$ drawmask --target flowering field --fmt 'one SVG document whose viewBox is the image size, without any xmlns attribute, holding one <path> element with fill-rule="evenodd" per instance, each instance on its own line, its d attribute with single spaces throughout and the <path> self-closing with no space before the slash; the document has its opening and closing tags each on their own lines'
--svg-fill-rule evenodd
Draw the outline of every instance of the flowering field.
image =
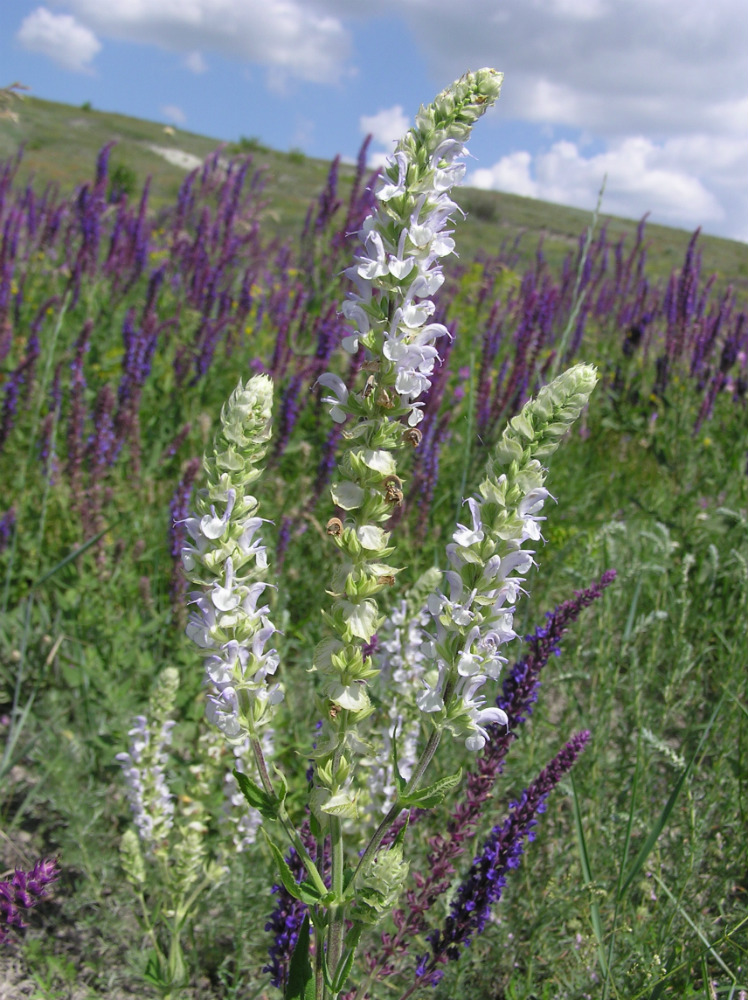
<svg viewBox="0 0 748 1000">
<path fill-rule="evenodd" d="M 247 155 L 209 157 L 167 206 L 151 212 L 148 187 L 128 194 L 110 169 L 111 147 L 101 149 L 92 179 L 69 198 L 19 182 L 20 158 L 0 163 L 0 730 L 4 744 L 0 768 L 0 997 L 377 997 L 574 998 L 741 997 L 748 988 L 748 681 L 748 322 L 728 283 L 702 270 L 698 233 L 671 274 L 652 255 L 645 222 L 624 238 L 590 226 L 562 262 L 508 242 L 499 254 L 454 257 L 450 219 L 458 216 L 461 145 L 499 85 L 480 75 L 424 113 L 382 177 L 368 175 L 363 152 L 350 193 L 340 194 L 336 162 L 298 237 L 281 242 L 265 209 L 264 175 Z"/>
</svg>

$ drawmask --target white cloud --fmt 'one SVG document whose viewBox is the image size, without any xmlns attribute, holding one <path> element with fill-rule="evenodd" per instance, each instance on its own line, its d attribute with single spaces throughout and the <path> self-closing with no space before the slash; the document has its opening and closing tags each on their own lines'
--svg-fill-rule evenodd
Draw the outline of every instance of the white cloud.
<svg viewBox="0 0 748 1000">
<path fill-rule="evenodd" d="M 573 19 L 584 20 L 590 20 L 602 17 L 605 12 L 605 7 L 602 0 L 551 0 L 551 7 L 559 14 Z"/>
<path fill-rule="evenodd" d="M 186 123 L 187 119 L 185 113 L 179 106 L 173 105 L 163 105 L 161 108 L 161 112 L 165 119 L 177 125 L 182 125 Z"/>
<path fill-rule="evenodd" d="M 635 218 L 651 211 L 653 221 L 684 226 L 719 223 L 724 231 L 739 239 L 745 239 L 748 199 L 744 179 L 748 174 L 748 156 L 739 143 L 715 143 L 714 138 L 702 136 L 656 143 L 644 137 L 630 137 L 612 144 L 606 151 L 585 156 L 577 145 L 566 140 L 554 143 L 549 149 L 533 155 L 526 151 L 515 152 L 503 157 L 491 167 L 475 170 L 466 181 L 477 187 L 495 189 L 589 209 L 594 207 L 603 178 L 607 175 L 603 212 Z M 724 205 L 729 202 L 738 209 L 734 218 L 727 218 Z M 707 167 L 713 161 L 721 166 L 709 176 Z"/>
<path fill-rule="evenodd" d="M 445 83 L 464 72 L 465 68 L 492 65 L 506 73 L 499 115 L 504 118 L 584 127 L 608 139 L 638 133 L 660 138 L 694 129 L 707 132 L 719 131 L 722 125 L 712 117 L 716 104 L 739 121 L 738 108 L 744 98 L 748 67 L 748 29 L 744 0 L 604 0 L 501 0 L 460 0 L 383 0 L 382 6 L 406 19 L 435 79 Z"/>
<path fill-rule="evenodd" d="M 206 62 L 202 55 L 199 51 L 195 50 L 186 54 L 183 61 L 185 67 L 195 74 L 202 74 L 206 72 L 208 67 Z"/>
<path fill-rule="evenodd" d="M 526 151 L 518 151 L 505 156 L 492 167 L 488 168 L 480 168 L 474 171 L 467 179 L 468 184 L 477 188 L 497 190 L 529 197 L 538 197 L 538 186 L 531 173 L 532 155 Z"/>
<path fill-rule="evenodd" d="M 609 174 L 606 208 L 632 215 L 653 207 L 661 221 L 687 226 L 708 222 L 710 230 L 744 239 L 748 233 L 748 105 L 745 83 L 748 78 L 748 21 L 742 0 L 532 0 L 379 0 L 377 14 L 403 20 L 436 86 L 443 86 L 470 67 L 493 66 L 506 73 L 500 102 L 480 128 L 500 149 L 505 124 L 523 125 L 525 137 L 490 169 L 473 175 L 483 182 L 528 194 L 592 206 L 604 171 Z M 346 0 L 315 0 L 330 13 L 345 16 Z M 572 149 L 551 145 L 555 132 L 575 139 Z M 582 133 L 605 153 L 583 153 Z M 547 148 L 538 153 L 535 141 Z"/>
<path fill-rule="evenodd" d="M 25 49 L 48 56 L 64 69 L 80 72 L 91 72 L 89 65 L 101 48 L 101 44 L 90 29 L 78 23 L 74 17 L 64 14 L 54 14 L 42 5 L 24 19 L 15 37 Z"/>
<path fill-rule="evenodd" d="M 394 143 L 398 141 L 409 128 L 411 124 L 410 120 L 405 114 L 402 106 L 398 104 L 390 108 L 381 110 L 372 115 L 364 115 L 360 117 L 359 122 L 360 131 L 365 135 L 371 134 L 375 143 L 384 147 L 384 151 L 374 152 L 370 155 L 369 159 L 372 166 L 382 166 L 387 158 L 392 153 Z"/>
<path fill-rule="evenodd" d="M 197 50 L 211 52 L 264 66 L 273 73 L 276 87 L 279 77 L 318 83 L 336 82 L 343 74 L 350 50 L 350 38 L 339 18 L 319 13 L 317 7 L 300 0 L 105 0 L 67 0 L 67 4 L 81 21 L 103 36 L 157 45 L 165 49 L 194 55 Z"/>
</svg>

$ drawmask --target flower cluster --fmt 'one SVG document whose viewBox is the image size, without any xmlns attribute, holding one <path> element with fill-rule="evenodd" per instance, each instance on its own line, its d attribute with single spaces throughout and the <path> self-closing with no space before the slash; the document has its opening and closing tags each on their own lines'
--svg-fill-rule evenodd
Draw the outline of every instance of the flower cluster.
<svg viewBox="0 0 748 1000">
<path fill-rule="evenodd" d="M 459 524 L 446 551 L 452 569 L 445 572 L 450 594 L 433 593 L 428 605 L 432 620 L 426 653 L 434 665 L 423 680 L 424 688 L 417 700 L 420 710 L 431 715 L 436 728 L 444 727 L 465 740 L 466 747 L 474 752 L 483 748 L 488 738 L 486 724 L 508 724 L 505 712 L 500 707 L 483 707 L 486 699 L 477 693 L 488 678 L 497 679 L 506 660 L 499 649 L 516 635 L 513 626 L 514 609 L 526 575 L 533 564 L 533 551 L 522 546 L 540 540 L 541 510 L 549 494 L 544 485 L 546 471 L 538 460 L 549 456 L 586 404 L 597 378 L 594 367 L 578 364 L 544 387 L 507 426 L 490 462 L 486 477 L 479 487 L 480 496 L 467 499 L 471 524 Z"/>
<path fill-rule="evenodd" d="M 9 927 L 23 928 L 27 926 L 22 917 L 23 911 L 31 909 L 40 900 L 47 896 L 47 887 L 59 878 L 58 859 L 40 859 L 29 872 L 17 868 L 10 880 L 0 882 L 0 944 L 6 943 L 10 939 Z"/>
<path fill-rule="evenodd" d="M 208 688 L 207 717 L 232 744 L 256 737 L 259 729 L 269 721 L 273 707 L 284 698 L 280 685 L 267 683 L 279 665 L 277 650 L 265 647 L 276 631 L 268 616 L 269 607 L 261 602 L 266 583 L 256 578 L 267 566 L 267 553 L 258 533 L 263 519 L 257 516 L 258 502 L 246 489 L 261 475 L 258 466 L 266 452 L 270 436 L 272 401 L 272 382 L 267 376 L 259 375 L 239 384 L 221 411 L 221 427 L 212 452 L 204 461 L 209 484 L 196 496 L 195 515 L 184 522 L 193 543 L 182 548 L 182 560 L 188 580 L 204 589 L 190 595 L 193 609 L 186 631 L 204 654 L 206 683 Z"/>
<path fill-rule="evenodd" d="M 590 587 L 575 592 L 574 596 L 546 614 L 545 623 L 524 639 L 529 649 L 507 674 L 497 703 L 509 717 L 509 730 L 495 725 L 489 727 L 490 740 L 467 774 L 464 789 L 459 799 L 451 804 L 451 815 L 444 833 L 438 833 L 429 838 L 429 852 L 422 870 L 415 878 L 415 887 L 407 889 L 405 906 L 393 912 L 394 931 L 381 934 L 381 943 L 376 951 L 367 952 L 366 959 L 372 982 L 395 972 L 397 958 L 403 960 L 413 939 L 427 931 L 429 914 L 440 898 L 449 891 L 455 876 L 455 864 L 475 836 L 501 773 L 506 755 L 517 735 L 516 728 L 527 720 L 537 696 L 541 672 L 552 655 L 558 655 L 564 634 L 584 609 L 598 599 L 615 578 L 615 570 L 608 570 Z M 392 842 L 408 817 L 411 827 L 429 814 L 412 810 L 403 814 L 384 839 L 384 844 Z"/>
<path fill-rule="evenodd" d="M 356 288 L 342 308 L 354 330 L 342 342 L 352 354 L 364 346 L 367 380 L 361 392 L 350 393 L 341 378 L 333 373 L 323 374 L 317 381 L 334 394 L 326 397 L 333 421 L 344 424 L 349 416 L 355 418 L 343 430 L 343 449 L 330 496 L 342 516 L 330 518 L 327 530 L 343 557 L 330 587 L 335 602 L 324 616 L 331 633 L 317 646 L 312 667 L 322 675 L 321 689 L 328 702 L 325 732 L 318 751 L 316 809 L 351 816 L 356 810 L 355 794 L 349 790 L 350 761 L 340 755 L 343 749 L 360 752 L 354 725 L 372 712 L 367 686 L 378 670 L 362 650 L 382 623 L 375 595 L 394 582 L 399 569 L 388 564 L 390 534 L 381 527 L 403 502 L 403 491 L 393 452 L 407 443 L 416 447 L 421 437 L 416 425 L 421 418 L 418 397 L 428 388 L 438 353 L 434 343 L 448 331 L 441 324 L 430 322 L 436 307 L 430 298 L 443 281 L 439 259 L 453 249 L 453 242 L 444 229 L 456 206 L 447 193 L 463 172 L 455 161 L 462 153 L 473 124 L 498 97 L 502 76 L 491 69 L 468 74 L 437 97 L 433 105 L 420 111 L 415 126 L 400 142 L 375 191 L 377 205 L 359 232 L 365 248 L 347 272 Z"/>
<path fill-rule="evenodd" d="M 158 679 L 149 702 L 149 717 L 138 715 L 130 732 L 130 750 L 115 756 L 122 766 L 135 823 L 140 839 L 149 855 L 164 851 L 174 814 L 174 801 L 166 782 L 165 769 L 168 759 L 167 749 L 171 741 L 171 732 L 175 723 L 169 717 L 173 711 L 179 683 L 178 671 L 174 668 L 166 668 Z"/>
<path fill-rule="evenodd" d="M 432 568 L 422 575 L 403 600 L 393 608 L 378 630 L 376 647 L 380 668 L 377 688 L 383 705 L 389 705 L 383 728 L 381 749 L 367 776 L 367 784 L 372 805 L 376 811 L 386 811 L 393 799 L 395 790 L 392 743 L 397 738 L 398 754 L 398 770 L 403 778 L 409 779 L 418 757 L 418 741 L 422 720 L 413 700 L 413 691 L 419 687 L 427 667 L 423 641 L 423 631 L 429 620 L 425 602 L 427 596 L 438 583 L 441 575 L 438 569 Z"/>
<path fill-rule="evenodd" d="M 414 126 L 398 144 L 375 187 L 376 208 L 365 220 L 359 235 L 364 249 L 346 273 L 356 286 L 341 309 L 353 328 L 342 344 L 353 355 L 362 343 L 378 362 L 374 380 L 378 392 L 395 417 L 406 413 L 411 427 L 421 421 L 418 398 L 427 390 L 438 355 L 435 340 L 448 334 L 445 326 L 430 321 L 436 309 L 431 297 L 444 281 L 439 260 L 454 251 L 454 241 L 445 227 L 458 207 L 448 193 L 464 176 L 465 166 L 457 161 L 466 154 L 465 145 L 474 123 L 498 98 L 503 74 L 485 69 L 466 75 L 440 94 L 428 108 L 421 107 Z M 328 397 L 333 419 L 342 422 L 349 411 L 348 391 L 340 379 L 328 374 L 319 381 L 333 391 L 336 398 Z"/>
</svg>

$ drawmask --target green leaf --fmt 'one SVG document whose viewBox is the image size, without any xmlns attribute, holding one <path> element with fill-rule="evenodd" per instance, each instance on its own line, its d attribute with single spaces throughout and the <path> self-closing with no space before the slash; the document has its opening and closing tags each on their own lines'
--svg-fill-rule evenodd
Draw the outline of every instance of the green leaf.
<svg viewBox="0 0 748 1000">
<path fill-rule="evenodd" d="M 95 544 L 114 527 L 118 524 L 121 518 L 117 518 L 78 548 L 72 551 L 54 566 L 35 581 L 32 583 L 31 590 L 36 590 L 56 573 L 62 569 L 69 563 L 75 560 Z"/>
<path fill-rule="evenodd" d="M 284 858 L 280 849 L 270 838 L 265 830 L 261 828 L 274 859 L 278 873 L 284 887 L 292 897 L 300 900 L 308 905 L 313 905 L 321 899 L 321 893 L 310 882 L 297 883 L 291 870 Z"/>
<path fill-rule="evenodd" d="M 354 867 L 345 867 L 343 874 L 343 887 L 345 891 L 355 875 L 357 869 Z"/>
<path fill-rule="evenodd" d="M 323 834 L 321 826 L 313 811 L 310 810 L 309 815 L 310 830 L 313 836 L 316 840 L 320 840 Z"/>
<path fill-rule="evenodd" d="M 308 913 L 304 919 L 300 929 L 289 967 L 289 975 L 284 1000 L 315 1000 L 315 986 L 313 969 L 309 957 L 310 934 L 309 930 L 310 922 Z"/>
<path fill-rule="evenodd" d="M 445 776 L 426 788 L 420 789 L 400 798 L 400 804 L 404 806 L 413 806 L 425 809 L 432 808 L 442 802 L 447 792 L 460 783 L 462 776 L 461 767 L 456 774 Z"/>
<path fill-rule="evenodd" d="M 168 986 L 163 976 L 161 961 L 155 949 L 151 949 L 148 954 L 148 958 L 143 977 L 146 982 L 160 990 Z"/>
<path fill-rule="evenodd" d="M 297 884 L 299 890 L 302 894 L 300 898 L 306 903 L 311 905 L 322 900 L 326 900 L 328 896 L 335 895 L 330 893 L 323 895 L 313 882 L 306 879 Z"/>
<path fill-rule="evenodd" d="M 573 795 L 572 802 L 583 877 L 585 886 L 591 885 L 593 880 L 582 820 L 581 810 L 572 772 L 571 780 Z M 605 989 L 607 993 L 609 973 L 604 944 L 604 937 L 599 906 L 597 902 L 591 900 L 590 904 L 591 920 L 598 950 L 598 960 L 605 979 Z"/>
<path fill-rule="evenodd" d="M 277 797 L 282 802 L 286 799 L 288 792 L 288 784 L 284 774 L 276 765 L 273 765 L 273 771 L 278 780 L 278 785 L 281 787 Z"/>
<path fill-rule="evenodd" d="M 245 774 L 234 769 L 233 774 L 243 795 L 250 805 L 260 811 L 261 815 L 267 819 L 276 819 L 278 814 L 278 805 L 277 800 L 266 792 Z"/>
<path fill-rule="evenodd" d="M 336 995 L 342 990 L 350 973 L 356 953 L 357 948 L 363 929 L 363 924 L 354 924 L 346 937 L 344 944 L 345 950 L 343 958 L 336 971 L 333 979 L 332 988 L 333 994 Z"/>
</svg>

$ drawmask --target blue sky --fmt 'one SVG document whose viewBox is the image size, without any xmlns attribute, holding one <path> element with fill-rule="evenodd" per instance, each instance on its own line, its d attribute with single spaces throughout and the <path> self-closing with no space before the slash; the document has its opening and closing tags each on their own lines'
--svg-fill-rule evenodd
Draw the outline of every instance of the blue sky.
<svg viewBox="0 0 748 1000">
<path fill-rule="evenodd" d="M 636 219 L 649 210 L 653 221 L 748 241 L 748 21 L 743 0 L 469 0 L 81 0 L 1 0 L 0 5 L 0 85 L 19 80 L 40 97 L 126 113 L 227 140 L 253 136 L 278 149 L 300 148 L 310 155 L 329 158 L 338 153 L 352 159 L 367 131 L 375 133 L 374 152 L 381 157 L 411 122 L 417 108 L 464 71 L 490 65 L 506 73 L 500 102 L 474 132 L 467 183 L 592 209 L 604 175 L 608 175 L 603 210 Z"/>
</svg>

